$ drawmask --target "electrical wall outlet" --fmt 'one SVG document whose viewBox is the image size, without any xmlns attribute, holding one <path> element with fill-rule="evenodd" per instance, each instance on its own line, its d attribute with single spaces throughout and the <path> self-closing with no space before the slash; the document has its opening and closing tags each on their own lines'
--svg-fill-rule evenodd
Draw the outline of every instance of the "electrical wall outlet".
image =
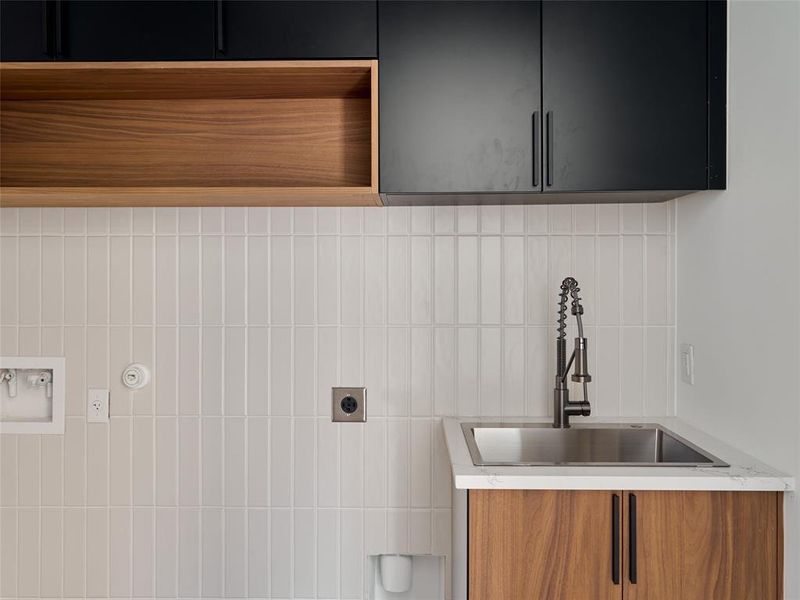
<svg viewBox="0 0 800 600">
<path fill-rule="evenodd" d="M 87 422 L 108 422 L 109 418 L 109 391 L 106 389 L 89 389 L 87 396 Z"/>
<path fill-rule="evenodd" d="M 356 388 L 350 387 L 346 388 L 342 387 L 334 387 L 332 390 L 332 422 L 366 422 L 366 388 L 362 387 Z"/>
</svg>

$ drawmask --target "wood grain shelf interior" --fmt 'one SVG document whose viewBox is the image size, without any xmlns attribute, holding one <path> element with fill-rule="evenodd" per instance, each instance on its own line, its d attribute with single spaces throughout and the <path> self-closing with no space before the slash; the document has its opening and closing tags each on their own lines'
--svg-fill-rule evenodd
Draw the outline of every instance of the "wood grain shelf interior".
<svg viewBox="0 0 800 600">
<path fill-rule="evenodd" d="M 7 63 L 0 65 L 0 180 L 2 205 L 181 205 L 204 204 L 255 205 L 379 204 L 377 189 L 377 61 L 260 61 L 256 62 L 103 63 Z"/>
</svg>

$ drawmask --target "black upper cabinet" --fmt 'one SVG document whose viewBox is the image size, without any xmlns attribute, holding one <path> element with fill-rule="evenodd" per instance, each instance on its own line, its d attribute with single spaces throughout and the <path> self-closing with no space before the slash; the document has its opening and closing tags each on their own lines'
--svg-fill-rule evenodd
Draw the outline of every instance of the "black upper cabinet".
<svg viewBox="0 0 800 600">
<path fill-rule="evenodd" d="M 214 3 L 206 0 L 176 1 L 132 1 L 124 0 L 112 1 L 72 0 L 63 4 L 60 26 L 56 36 L 61 35 L 59 58 L 80 61 L 173 60 L 201 60 L 214 58 Z"/>
<path fill-rule="evenodd" d="M 377 1 L 249 1 L 232 0 L 215 3 L 217 19 L 217 59 L 282 59 L 373 58 L 377 56 Z"/>
<path fill-rule="evenodd" d="M 706 189 L 707 181 L 707 7 L 704 2 L 667 0 L 638 2 L 594 1 L 590 2 L 548 1 L 542 4 L 543 108 L 545 113 L 546 177 L 545 191 L 684 190 Z"/>
<path fill-rule="evenodd" d="M 540 7 L 538 2 L 467 1 L 463 2 L 396 2 L 379 2 L 380 190 L 383 194 L 533 191 L 541 186 L 540 168 L 533 169 L 540 152 L 534 134 L 534 117 L 540 127 Z"/>
<path fill-rule="evenodd" d="M 634 1 L 550 1 L 540 2 L 379 2 L 380 111 L 380 190 L 388 203 L 642 201 L 663 200 L 676 195 L 672 192 L 725 188 L 725 2 Z"/>
<path fill-rule="evenodd" d="M 47 61 L 53 59 L 52 30 L 50 21 L 55 3 L 35 0 L 1 0 L 0 5 L 0 60 L 7 61 Z"/>
</svg>

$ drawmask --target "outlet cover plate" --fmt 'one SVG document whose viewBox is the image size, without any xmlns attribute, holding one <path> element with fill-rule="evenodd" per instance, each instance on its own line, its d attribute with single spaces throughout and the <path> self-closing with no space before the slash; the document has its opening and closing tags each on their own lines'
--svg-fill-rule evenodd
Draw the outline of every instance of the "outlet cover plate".
<svg viewBox="0 0 800 600">
<path fill-rule="evenodd" d="M 365 422 L 367 417 L 366 407 L 367 396 L 365 387 L 334 387 L 332 390 L 332 422 Z"/>
<path fill-rule="evenodd" d="M 680 347 L 680 359 L 681 381 L 689 385 L 694 385 L 694 352 L 693 345 L 684 343 Z"/>
<path fill-rule="evenodd" d="M 89 389 L 87 396 L 87 422 L 108 422 L 109 418 L 109 391 L 106 389 Z"/>
</svg>

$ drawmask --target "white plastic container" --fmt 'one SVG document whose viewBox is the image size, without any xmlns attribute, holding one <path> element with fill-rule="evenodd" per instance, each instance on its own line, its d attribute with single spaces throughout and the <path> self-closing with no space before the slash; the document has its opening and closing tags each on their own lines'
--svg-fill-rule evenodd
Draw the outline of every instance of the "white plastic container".
<svg viewBox="0 0 800 600">
<path fill-rule="evenodd" d="M 394 593 L 402 593 L 410 590 L 412 583 L 412 557 L 408 555 L 392 555 L 386 554 L 380 556 L 380 569 L 381 583 L 384 590 Z"/>
</svg>

